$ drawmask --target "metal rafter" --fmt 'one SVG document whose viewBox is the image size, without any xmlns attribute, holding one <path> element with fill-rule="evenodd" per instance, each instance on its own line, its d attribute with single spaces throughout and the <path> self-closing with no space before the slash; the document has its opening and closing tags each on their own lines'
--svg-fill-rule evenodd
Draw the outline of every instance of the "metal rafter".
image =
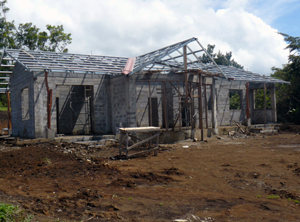
<svg viewBox="0 0 300 222">
<path fill-rule="evenodd" d="M 186 69 L 193 74 L 193 71 L 199 71 L 203 73 L 207 76 L 215 76 L 224 77 L 233 80 L 243 80 L 251 82 L 287 83 L 287 82 L 267 77 L 263 79 L 260 75 L 232 67 L 224 66 L 218 66 L 198 40 L 197 38 L 191 38 L 186 40 L 151 52 L 140 56 L 136 57 L 132 72 L 129 75 L 136 73 L 153 72 L 151 71 L 158 72 L 167 73 L 171 71 L 182 72 L 186 71 L 184 67 L 182 48 L 186 46 L 189 52 L 186 53 L 187 57 L 187 65 Z M 47 70 L 53 72 L 70 72 L 99 74 L 116 75 L 121 75 L 123 70 L 126 65 L 128 57 L 102 56 L 50 52 L 44 51 L 30 51 L 6 49 L 3 54 L 1 63 L 8 57 L 24 66 L 27 71 L 42 71 Z M 4 66 L 11 67 L 11 65 L 1 65 Z M 204 55 L 205 58 L 206 62 L 202 59 Z"/>
<path fill-rule="evenodd" d="M 31 51 L 15 50 L 9 49 L 4 51 L 16 61 L 20 63 L 30 71 L 37 71 L 48 70 L 54 72 L 63 72 L 67 71 L 76 72 L 88 72 L 96 74 L 120 74 L 122 70 L 125 66 L 128 58 L 122 57 L 102 56 L 75 54 L 62 53 L 39 51 Z"/>
</svg>

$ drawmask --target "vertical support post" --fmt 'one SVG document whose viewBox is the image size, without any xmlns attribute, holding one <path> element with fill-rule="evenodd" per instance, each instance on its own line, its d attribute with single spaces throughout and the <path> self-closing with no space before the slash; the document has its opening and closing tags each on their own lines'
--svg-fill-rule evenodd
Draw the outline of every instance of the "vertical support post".
<svg viewBox="0 0 300 222">
<path fill-rule="evenodd" d="M 156 148 L 155 146 L 156 149 L 154 151 L 154 155 L 157 156 L 157 150 L 159 142 L 159 135 L 157 135 L 156 140 Z"/>
<path fill-rule="evenodd" d="M 164 94 L 163 98 L 164 102 L 163 100 L 164 104 L 164 113 L 165 127 L 168 132 L 168 125 L 167 114 L 167 110 L 166 95 L 166 84 L 164 80 L 163 85 L 163 94 Z"/>
<path fill-rule="evenodd" d="M 183 49 L 183 58 L 184 66 L 185 74 L 184 72 L 185 78 L 185 99 L 184 106 L 188 107 L 188 100 L 189 92 L 188 81 L 187 64 L 187 46 L 184 46 Z M 187 124 L 188 117 L 187 119 L 187 114 L 185 115 L 186 117 L 186 129 L 188 126 L 188 122 Z"/>
<path fill-rule="evenodd" d="M 247 104 L 246 113 L 246 118 L 249 119 L 250 117 L 250 109 L 249 94 L 249 82 L 247 82 L 246 85 L 246 106 Z"/>
<path fill-rule="evenodd" d="M 276 97 L 275 88 L 275 84 L 273 84 L 271 90 L 271 100 L 272 116 L 272 122 L 275 123 L 277 122 L 277 118 L 276 107 Z"/>
<path fill-rule="evenodd" d="M 211 90 L 211 96 L 212 100 L 211 98 L 212 104 L 212 127 L 214 131 L 215 134 L 219 133 L 217 131 L 217 115 L 216 98 L 215 84 L 215 80 L 213 77 L 212 81 Z"/>
<path fill-rule="evenodd" d="M 208 111 L 207 96 L 207 86 L 205 83 L 204 90 L 204 96 L 205 110 L 205 115 L 206 125 L 206 129 L 208 129 Z"/>
<path fill-rule="evenodd" d="M 51 129 L 51 115 L 52 99 L 52 89 L 49 89 L 48 80 L 48 73 L 49 72 L 45 71 L 45 83 L 47 91 L 47 128 L 50 129 Z"/>
<path fill-rule="evenodd" d="M 122 131 L 120 131 L 119 147 L 119 154 L 120 158 L 122 154 L 122 144 L 124 135 Z"/>
<path fill-rule="evenodd" d="M 183 46 L 183 58 L 184 62 L 183 60 L 184 64 L 184 70 L 187 70 L 187 46 Z"/>
<path fill-rule="evenodd" d="M 128 147 L 129 137 L 128 132 L 126 132 L 126 160 L 128 157 Z"/>
<path fill-rule="evenodd" d="M 11 130 L 12 129 L 11 120 L 11 114 L 10 99 L 10 93 L 11 92 L 7 91 L 7 99 L 8 113 L 8 130 Z"/>
<path fill-rule="evenodd" d="M 246 121 L 245 121 L 247 126 L 250 126 L 251 124 L 250 109 L 250 100 L 249 96 L 250 98 L 249 87 L 249 82 L 247 82 L 246 85 Z"/>
<path fill-rule="evenodd" d="M 264 123 L 266 126 L 267 122 L 267 117 L 266 102 L 266 83 L 264 83 Z"/>
<path fill-rule="evenodd" d="M 191 94 L 190 92 L 191 101 L 190 110 L 191 108 L 190 112 L 191 118 L 191 129 L 194 129 L 195 128 L 194 113 L 194 91 L 192 87 L 192 84 L 190 88 L 192 89 L 190 90 Z"/>
<path fill-rule="evenodd" d="M 182 118 L 181 103 L 181 95 L 182 94 L 178 93 L 179 95 L 178 96 L 179 100 L 178 98 L 179 102 L 178 100 L 179 104 L 179 129 L 181 132 Z M 179 81 L 177 82 L 178 88 L 178 92 L 180 92 L 180 85 Z"/>
<path fill-rule="evenodd" d="M 152 139 L 150 139 L 149 142 L 149 151 L 150 149 L 151 150 L 152 143 Z M 153 135 L 153 133 L 151 132 L 149 132 L 149 137 L 152 137 Z M 150 150 L 149 152 L 149 156 L 150 154 Z"/>
<path fill-rule="evenodd" d="M 199 117 L 199 127 L 201 130 L 201 141 L 205 140 L 204 139 L 203 128 L 203 113 L 202 96 L 202 77 L 200 73 L 198 77 L 199 78 L 198 91 L 198 101 Z"/>
<path fill-rule="evenodd" d="M 150 126 L 152 126 L 153 122 L 152 124 L 152 100 L 151 96 L 152 98 L 151 91 L 151 84 L 149 80 L 149 113 L 150 117 L 149 118 L 150 122 Z"/>
</svg>

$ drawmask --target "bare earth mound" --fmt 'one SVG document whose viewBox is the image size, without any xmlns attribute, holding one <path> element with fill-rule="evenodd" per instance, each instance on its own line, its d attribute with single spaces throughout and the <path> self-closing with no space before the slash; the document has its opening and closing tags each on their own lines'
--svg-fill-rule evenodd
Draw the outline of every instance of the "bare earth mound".
<svg viewBox="0 0 300 222">
<path fill-rule="evenodd" d="M 220 139 L 213 138 L 205 142 L 185 142 L 169 145 L 162 145 L 160 151 L 156 157 L 151 154 L 128 160 L 113 160 L 109 158 L 118 155 L 118 150 L 115 146 L 91 147 L 75 144 L 63 144 L 49 143 L 18 147 L 0 146 L 0 202 L 8 202 L 18 205 L 30 214 L 34 215 L 33 221 L 54 221 L 58 219 L 68 221 L 172 221 L 176 219 L 186 219 L 190 221 L 300 221 L 300 136 L 296 134 L 280 134 L 274 135 L 249 137 L 241 139 L 233 139 L 225 136 Z"/>
</svg>

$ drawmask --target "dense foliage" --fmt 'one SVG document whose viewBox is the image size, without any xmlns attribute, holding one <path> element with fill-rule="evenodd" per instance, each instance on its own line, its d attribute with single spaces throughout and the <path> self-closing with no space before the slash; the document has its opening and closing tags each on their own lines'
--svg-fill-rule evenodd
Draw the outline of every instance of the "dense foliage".
<svg viewBox="0 0 300 222">
<path fill-rule="evenodd" d="M 219 51 L 218 53 L 214 53 L 215 45 L 212 45 L 208 44 L 206 49 L 207 53 L 211 56 L 218 65 L 233 66 L 237 68 L 243 69 L 243 66 L 237 63 L 232 57 L 232 52 L 226 52 L 224 55 L 223 53 Z M 210 62 L 210 60 L 208 56 L 204 54 L 203 54 L 201 58 L 201 60 L 205 63 Z"/>
<path fill-rule="evenodd" d="M 65 47 L 72 42 L 71 33 L 65 33 L 64 30 L 63 25 L 51 26 L 53 25 L 46 25 L 46 30 L 42 30 L 38 28 L 31 22 L 23 24 L 15 25 L 15 21 L 7 21 L 5 16 L 9 9 L 6 5 L 7 1 L 5 0 L 0 1 L 0 50 L 7 49 L 13 49 L 36 50 L 49 51 L 66 52 L 69 50 Z M 0 107 L 7 107 L 7 100 L 6 95 L 0 93 Z M 5 67 L 6 68 L 1 67 L 0 71 L 6 71 L 12 69 Z M 6 87 L 3 84 L 2 87 Z M 5 61 L 2 62 L 5 64 Z M 1 57 L 1 51 L 0 54 Z M 1 87 L 1 81 L 0 84 Z"/>
<path fill-rule="evenodd" d="M 287 48 L 290 53 L 288 63 L 281 68 L 272 68 L 273 72 L 272 77 L 279 78 L 290 82 L 290 85 L 286 84 L 277 85 L 276 89 L 277 99 L 278 121 L 283 122 L 292 122 L 300 125 L 300 37 L 294 37 L 281 33 L 280 34 L 284 36 L 285 40 L 288 44 Z"/>
<path fill-rule="evenodd" d="M 23 24 L 15 25 L 13 21 L 7 21 L 5 15 L 9 10 L 5 5 L 7 1 L 0 1 L 0 4 L 2 11 L 0 14 L 0 49 L 7 48 L 15 49 L 34 50 L 53 51 L 66 52 L 69 50 L 65 47 L 72 42 L 71 33 L 65 33 L 64 30 L 63 25 L 51 26 L 53 25 L 46 25 L 46 29 L 45 31 L 38 28 L 30 22 Z"/>
</svg>

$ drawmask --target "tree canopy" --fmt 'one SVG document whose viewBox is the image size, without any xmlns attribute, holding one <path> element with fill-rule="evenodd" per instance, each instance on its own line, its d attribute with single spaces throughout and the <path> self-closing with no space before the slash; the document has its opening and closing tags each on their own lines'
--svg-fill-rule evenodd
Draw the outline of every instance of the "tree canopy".
<svg viewBox="0 0 300 222">
<path fill-rule="evenodd" d="M 68 52 L 67 45 L 71 44 L 72 40 L 70 33 L 65 33 L 64 30 L 63 25 L 46 25 L 46 30 L 42 30 L 32 23 L 32 22 L 16 25 L 14 21 L 7 21 L 6 14 L 10 9 L 6 6 L 7 0 L 0 0 L 0 50 L 8 48 L 11 49 L 38 50 L 47 51 Z M 7 100 L 6 95 L 2 94 L 0 96 L 0 108 L 4 106 L 5 108 L 7 105 Z M 1 67 L 0 70 L 3 71 L 8 71 L 12 68 L 5 67 Z M 6 65 L 7 61 L 1 61 Z M 2 81 L 5 81 L 0 79 L 0 86 Z M 3 88 L 7 85 L 2 84 Z M 0 55 L 2 54 L 0 51 Z M 0 74 L 3 76 L 4 74 Z"/>
<path fill-rule="evenodd" d="M 17 49 L 32 50 L 55 51 L 62 52 L 66 52 L 69 50 L 65 47 L 72 42 L 71 33 L 65 33 L 64 30 L 63 25 L 59 25 L 55 26 L 51 25 L 46 25 L 46 30 L 42 30 L 32 23 L 31 22 L 17 25 L 16 26 L 14 21 L 7 21 L 5 15 L 10 9 L 4 5 L 8 2 L 5 0 L 0 2 L 1 9 L 0 16 L 0 49 L 6 48 Z"/>
<path fill-rule="evenodd" d="M 214 53 L 215 45 L 208 44 L 207 47 L 206 51 L 207 51 L 209 55 L 213 58 L 218 65 L 233 66 L 237 68 L 243 69 L 243 66 L 237 63 L 232 57 L 232 52 L 226 52 L 224 55 L 223 53 L 219 51 L 218 53 Z M 209 62 L 210 62 L 209 57 L 206 55 L 202 55 L 202 59 L 204 63 Z"/>
<path fill-rule="evenodd" d="M 290 53 L 288 59 L 288 63 L 281 68 L 272 68 L 273 72 L 272 77 L 279 78 L 290 82 L 290 85 L 287 84 L 277 85 L 277 100 L 278 120 L 282 122 L 292 122 L 300 125 L 300 37 L 293 37 L 282 33 L 278 33 L 284 36 L 284 38 L 288 45 L 287 45 L 286 49 L 288 49 Z"/>
</svg>

